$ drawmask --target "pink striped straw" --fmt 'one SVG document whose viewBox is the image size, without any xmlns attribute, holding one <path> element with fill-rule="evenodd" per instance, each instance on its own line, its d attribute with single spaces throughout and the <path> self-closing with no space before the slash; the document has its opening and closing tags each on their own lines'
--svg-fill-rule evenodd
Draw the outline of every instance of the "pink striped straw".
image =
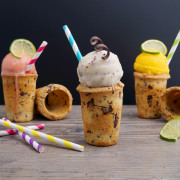
<svg viewBox="0 0 180 180">
<path fill-rule="evenodd" d="M 47 45 L 48 43 L 45 41 L 44 40 L 34 55 L 32 59 L 27 66 L 26 73 L 29 73 L 30 70 L 33 65 L 37 60 Z"/>
<path fill-rule="evenodd" d="M 0 137 L 8 135 L 12 135 L 17 133 L 15 131 L 11 129 L 6 129 L 8 130 L 4 130 L 0 131 Z M 37 124 L 39 125 L 27 126 L 27 128 L 35 130 L 42 129 L 45 127 L 44 124 Z"/>
</svg>

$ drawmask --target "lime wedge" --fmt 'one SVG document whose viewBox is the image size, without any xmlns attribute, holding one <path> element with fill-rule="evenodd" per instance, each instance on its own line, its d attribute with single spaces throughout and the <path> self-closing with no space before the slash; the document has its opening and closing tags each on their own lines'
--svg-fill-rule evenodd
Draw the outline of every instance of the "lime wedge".
<svg viewBox="0 0 180 180">
<path fill-rule="evenodd" d="M 160 137 L 165 140 L 168 141 L 174 141 L 174 143 L 177 139 L 178 138 L 180 137 L 180 118 L 177 118 L 173 119 L 167 122 L 164 126 L 160 132 Z"/>
<path fill-rule="evenodd" d="M 11 44 L 9 49 L 12 55 L 18 58 L 21 58 L 22 54 L 24 53 L 31 57 L 31 59 L 34 55 L 36 51 L 36 50 L 35 46 L 28 40 L 24 39 L 17 39 L 15 40 L 11 43 Z"/>
<path fill-rule="evenodd" d="M 148 40 L 141 44 L 141 51 L 146 53 L 153 54 L 159 54 L 160 52 L 164 54 L 165 56 L 167 52 L 167 49 L 164 43 L 158 40 L 152 39 L 153 40 Z"/>
</svg>

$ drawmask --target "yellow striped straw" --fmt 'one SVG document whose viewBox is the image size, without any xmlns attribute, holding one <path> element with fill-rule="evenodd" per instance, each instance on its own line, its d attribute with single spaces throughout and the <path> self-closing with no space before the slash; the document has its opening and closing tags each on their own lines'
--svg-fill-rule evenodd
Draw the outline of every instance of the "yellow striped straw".
<svg viewBox="0 0 180 180">
<path fill-rule="evenodd" d="M 167 57 L 168 61 L 168 65 L 169 65 L 174 54 L 177 48 L 180 41 L 180 29 L 173 44 L 171 48 Z"/>
<path fill-rule="evenodd" d="M 13 123 L 9 121 L 6 121 L 2 119 L 0 119 L 0 124 L 7 127 L 23 132 L 25 132 L 27 134 L 32 135 L 36 137 L 42 138 L 54 143 L 56 143 L 62 146 L 63 147 L 69 148 L 72 149 L 79 151 L 84 151 L 84 146 L 73 143 L 56 137 L 40 132 L 30 129 L 27 128 Z"/>
</svg>

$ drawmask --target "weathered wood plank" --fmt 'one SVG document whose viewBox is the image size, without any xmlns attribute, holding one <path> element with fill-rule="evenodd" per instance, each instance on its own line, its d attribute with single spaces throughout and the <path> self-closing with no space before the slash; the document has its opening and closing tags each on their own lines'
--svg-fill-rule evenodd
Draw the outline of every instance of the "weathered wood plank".
<svg viewBox="0 0 180 180">
<path fill-rule="evenodd" d="M 43 123 L 45 124 L 45 129 L 41 131 L 85 146 L 85 152 L 79 152 L 62 148 L 38 138 L 33 138 L 45 147 L 45 152 L 40 154 L 38 153 L 16 135 L 0 137 L 0 179 L 9 180 L 20 179 L 18 180 L 47 179 L 90 179 L 94 180 L 99 179 L 122 179 L 155 180 L 169 180 L 180 179 L 180 142 L 173 143 L 164 141 L 159 138 L 159 131 L 166 122 L 162 119 L 151 120 L 136 118 L 136 106 L 124 106 L 123 111 L 121 124 L 119 141 L 117 145 L 108 147 L 97 147 L 86 144 L 83 135 L 83 129 L 80 106 L 73 106 L 72 112 L 68 115 L 66 119 L 59 121 L 52 121 L 46 120 L 41 117 L 35 117 L 35 120 L 27 123 L 20 123 L 25 126 L 29 125 Z M 0 117 L 5 117 L 5 111 L 4 106 L 0 106 Z M 5 127 L 0 127 L 1 131 Z"/>
</svg>

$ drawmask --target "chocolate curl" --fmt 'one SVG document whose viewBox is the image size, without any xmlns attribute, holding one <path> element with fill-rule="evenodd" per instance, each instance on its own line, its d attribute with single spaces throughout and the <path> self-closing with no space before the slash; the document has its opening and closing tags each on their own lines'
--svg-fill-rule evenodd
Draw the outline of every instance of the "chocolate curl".
<svg viewBox="0 0 180 180">
<path fill-rule="evenodd" d="M 104 45 L 102 40 L 98 37 L 96 36 L 92 36 L 94 37 L 91 37 L 90 41 L 91 45 L 97 45 L 93 48 L 97 51 L 96 52 L 102 51 L 104 48 L 107 52 L 107 54 L 101 58 L 105 59 L 104 60 L 108 59 L 108 58 L 110 55 L 110 51 L 107 46 Z M 98 43 L 99 40 L 100 42 L 100 44 L 96 44 Z"/>
<path fill-rule="evenodd" d="M 95 45 L 99 42 L 97 41 L 100 41 L 102 45 L 103 43 L 103 42 L 99 37 L 95 36 L 92 36 L 94 37 L 91 37 L 90 41 L 91 45 Z"/>
<path fill-rule="evenodd" d="M 94 47 L 97 52 L 102 51 L 104 48 L 107 52 L 107 54 L 101 58 L 105 59 L 104 60 L 108 59 L 108 58 L 110 55 L 110 51 L 106 45 L 102 44 L 99 44 Z"/>
</svg>

